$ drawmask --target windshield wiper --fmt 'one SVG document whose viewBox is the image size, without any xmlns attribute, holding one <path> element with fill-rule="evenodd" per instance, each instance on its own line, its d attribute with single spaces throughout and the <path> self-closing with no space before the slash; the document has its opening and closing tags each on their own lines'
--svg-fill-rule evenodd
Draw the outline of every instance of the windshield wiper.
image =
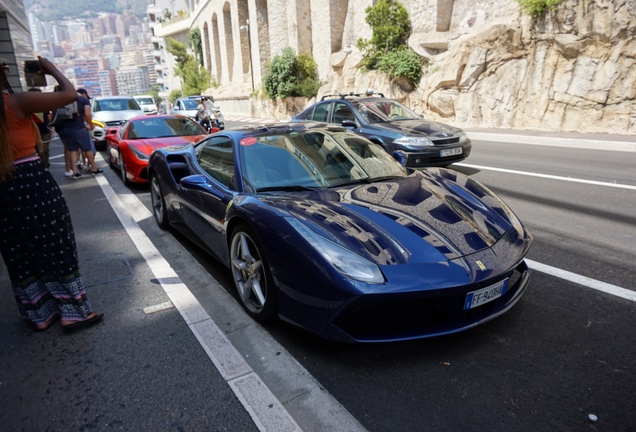
<svg viewBox="0 0 636 432">
<path fill-rule="evenodd" d="M 371 183 L 371 179 L 369 177 L 365 177 L 365 178 L 358 179 L 344 182 L 335 184 L 329 186 L 330 188 L 334 188 L 339 187 L 351 185 L 363 183 Z"/>
<path fill-rule="evenodd" d="M 258 188 L 257 187 L 256 192 L 279 191 L 313 191 L 322 189 L 322 187 L 311 186 L 293 185 L 280 185 L 278 186 L 273 186 Z"/>
<path fill-rule="evenodd" d="M 381 181 L 392 180 L 397 178 L 401 178 L 401 176 L 395 175 L 391 175 L 387 176 L 380 176 L 372 178 L 369 179 L 370 182 L 376 182 Z"/>
</svg>

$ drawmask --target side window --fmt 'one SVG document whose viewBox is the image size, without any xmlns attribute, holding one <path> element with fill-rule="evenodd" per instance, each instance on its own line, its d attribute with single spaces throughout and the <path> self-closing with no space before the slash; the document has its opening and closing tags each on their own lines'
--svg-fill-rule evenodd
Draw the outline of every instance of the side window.
<svg viewBox="0 0 636 432">
<path fill-rule="evenodd" d="M 233 147 L 231 138 L 224 136 L 215 136 L 205 141 L 202 145 L 197 148 L 197 155 L 198 163 L 204 171 L 216 180 L 232 190 L 234 190 L 234 166 Z"/>
<path fill-rule="evenodd" d="M 330 104 L 329 103 L 325 103 L 323 104 L 317 105 L 314 110 L 312 117 L 312 120 L 320 122 L 327 122 L 327 117 Z"/>
<path fill-rule="evenodd" d="M 341 102 L 334 103 L 334 109 L 332 118 L 332 122 L 335 123 L 340 124 L 344 121 L 350 121 L 355 122 L 355 117 L 350 107 L 346 104 Z"/>
</svg>

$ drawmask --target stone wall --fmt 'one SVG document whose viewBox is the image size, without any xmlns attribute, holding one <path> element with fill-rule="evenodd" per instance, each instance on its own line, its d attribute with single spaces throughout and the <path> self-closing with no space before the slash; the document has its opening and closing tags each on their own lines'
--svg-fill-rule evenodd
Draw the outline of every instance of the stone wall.
<svg viewBox="0 0 636 432">
<path fill-rule="evenodd" d="M 371 29 L 365 22 L 366 8 L 374 4 L 374 0 L 232 0 L 222 2 L 202 0 L 197 5 L 190 27 L 209 28 L 203 39 L 206 63 L 221 86 L 207 91 L 219 100 L 258 94 L 270 60 L 286 47 L 292 47 L 296 52 L 309 51 L 317 62 L 319 77 L 323 83 L 317 98 L 327 93 L 363 92 L 369 87 L 401 101 L 427 117 L 465 127 L 533 129 L 633 134 L 636 128 L 636 0 L 563 0 L 557 9 L 536 20 L 523 13 L 516 0 L 402 0 L 410 15 L 412 27 L 409 45 L 428 60 L 422 79 L 414 89 L 409 89 L 376 72 L 360 73 L 361 54 L 356 47 L 356 40 L 371 38 Z M 303 108 L 297 103 L 273 103 L 261 97 L 253 97 L 251 113 L 288 118 Z M 249 17 L 251 50 L 243 26 Z M 250 52 L 255 70 L 248 67 Z M 252 77 L 257 91 L 251 90 Z"/>
<path fill-rule="evenodd" d="M 409 41 L 410 46 L 430 61 L 416 90 L 410 91 L 375 72 L 361 73 L 359 69 L 361 54 L 355 47 L 356 37 L 370 37 L 368 26 L 365 32 L 354 31 L 353 2 L 349 2 L 349 18 L 345 24 L 342 50 L 330 55 L 331 71 L 318 95 L 350 91 L 362 92 L 369 87 L 401 101 L 429 118 L 448 122 L 461 127 L 504 128 L 633 134 L 636 127 L 636 0 L 565 0 L 558 9 L 535 21 L 522 13 L 516 0 L 458 0 L 451 2 L 443 0 L 403 1 L 411 16 L 413 32 Z M 287 118 L 295 113 L 267 101 L 255 111 Z M 365 17 L 356 5 L 356 28 Z"/>
</svg>

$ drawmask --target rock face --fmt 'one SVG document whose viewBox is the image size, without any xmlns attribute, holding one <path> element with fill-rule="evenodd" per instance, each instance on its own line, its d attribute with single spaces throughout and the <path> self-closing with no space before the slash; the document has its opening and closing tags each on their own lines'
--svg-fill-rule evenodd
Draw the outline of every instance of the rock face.
<svg viewBox="0 0 636 432">
<path fill-rule="evenodd" d="M 396 99 L 430 118 L 463 127 L 528 129 L 631 134 L 636 132 L 636 0 L 565 0 L 554 10 L 535 20 L 523 13 L 516 0 L 403 0 L 410 14 L 413 31 L 408 45 L 429 60 L 418 88 L 410 92 L 378 72 L 360 73 L 359 68 L 361 53 L 352 44 L 330 56 L 331 72 L 317 97 L 327 93 L 364 92 L 368 87 Z M 298 112 L 298 103 L 289 104 L 288 117 Z M 282 113 L 286 109 L 273 104 L 270 108 Z"/>
</svg>

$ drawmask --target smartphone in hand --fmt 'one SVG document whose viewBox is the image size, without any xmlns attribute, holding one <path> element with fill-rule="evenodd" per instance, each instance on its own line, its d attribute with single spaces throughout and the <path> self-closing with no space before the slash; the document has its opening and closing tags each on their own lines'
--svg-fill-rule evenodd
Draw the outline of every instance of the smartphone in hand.
<svg viewBox="0 0 636 432">
<path fill-rule="evenodd" d="M 26 82 L 27 86 L 32 87 L 45 87 L 47 84 L 45 75 L 40 73 L 41 69 L 42 70 L 40 62 L 37 60 L 26 60 L 24 66 L 24 70 Z"/>
</svg>

